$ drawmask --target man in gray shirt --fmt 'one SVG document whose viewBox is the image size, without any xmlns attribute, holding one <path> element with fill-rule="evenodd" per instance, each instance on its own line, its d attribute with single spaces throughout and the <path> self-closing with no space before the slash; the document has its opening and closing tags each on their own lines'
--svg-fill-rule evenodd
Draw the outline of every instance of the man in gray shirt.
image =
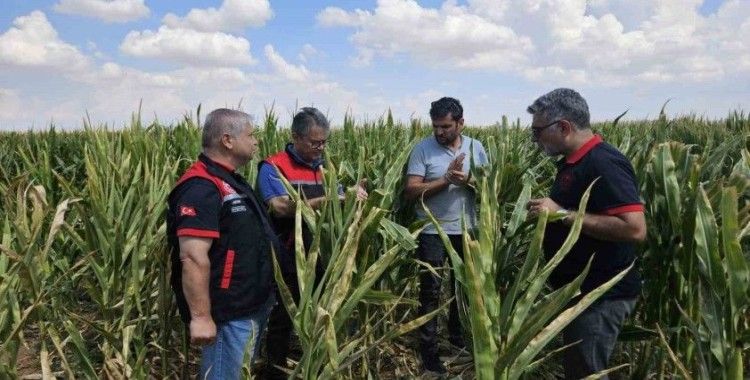
<svg viewBox="0 0 750 380">
<path fill-rule="evenodd" d="M 462 256 L 462 218 L 471 231 L 476 227 L 476 206 L 474 190 L 467 185 L 470 179 L 469 169 L 472 159 L 476 165 L 484 165 L 488 162 L 485 150 L 479 141 L 461 134 L 464 127 L 463 108 L 458 100 L 447 96 L 431 103 L 430 115 L 433 127 L 433 135 L 419 142 L 411 152 L 407 172 L 407 182 L 404 194 L 405 198 L 413 201 L 423 197 L 425 205 L 435 217 L 449 238 L 454 249 Z M 425 371 L 442 374 L 447 372 L 438 356 L 437 321 L 434 317 L 420 328 L 420 351 Z M 448 255 L 434 225 L 429 224 L 419 237 L 418 258 L 434 267 L 442 267 Z M 440 278 L 426 270 L 420 277 L 420 315 L 430 313 L 439 306 Z M 450 343 L 458 347 L 465 347 L 458 313 L 457 302 L 454 298 L 450 305 L 448 327 Z M 417 207 L 417 217 L 423 220 L 428 219 L 422 207 Z M 455 294 L 455 278 L 451 270 L 451 291 Z"/>
</svg>

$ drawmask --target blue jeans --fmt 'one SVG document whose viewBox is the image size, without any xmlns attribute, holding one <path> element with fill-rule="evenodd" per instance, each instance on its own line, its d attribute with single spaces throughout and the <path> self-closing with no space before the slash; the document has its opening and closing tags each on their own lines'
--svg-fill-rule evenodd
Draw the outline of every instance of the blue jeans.
<svg viewBox="0 0 750 380">
<path fill-rule="evenodd" d="M 270 295 L 268 301 L 257 310 L 249 315 L 247 319 L 235 320 L 217 324 L 217 333 L 214 343 L 202 348 L 200 375 L 199 379 L 219 380 L 228 379 L 239 379 L 246 355 L 248 354 L 250 364 L 257 357 L 260 346 L 260 338 L 265 327 L 272 307 L 275 303 L 275 297 Z"/>
<path fill-rule="evenodd" d="M 580 342 L 565 350 L 563 355 L 565 374 L 566 379 L 579 379 L 598 372 L 608 368 L 608 361 L 613 349 L 623 322 L 632 312 L 636 302 L 636 298 L 628 299 L 597 300 L 567 326 L 563 331 L 563 340 L 565 345 Z M 606 375 L 601 379 L 609 379 Z"/>
</svg>

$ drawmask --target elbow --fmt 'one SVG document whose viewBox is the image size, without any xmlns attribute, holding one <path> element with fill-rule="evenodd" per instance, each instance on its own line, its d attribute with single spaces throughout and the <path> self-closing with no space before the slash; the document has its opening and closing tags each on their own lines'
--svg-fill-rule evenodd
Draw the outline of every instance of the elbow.
<svg viewBox="0 0 750 380">
<path fill-rule="evenodd" d="M 183 272 L 192 270 L 196 269 L 202 272 L 210 270 L 210 261 L 208 258 L 207 254 L 202 255 L 189 251 L 185 252 L 181 252 L 181 259 L 183 270 Z"/>
<path fill-rule="evenodd" d="M 283 218 L 288 216 L 288 213 L 284 208 L 280 207 L 273 207 L 273 205 L 270 209 L 270 214 L 275 216 L 277 217 L 281 217 Z"/>
<path fill-rule="evenodd" d="M 405 188 L 403 192 L 403 198 L 408 201 L 412 201 L 416 200 L 417 196 L 415 191 L 414 190 L 409 188 Z"/>
<path fill-rule="evenodd" d="M 271 202 L 269 207 L 271 214 L 277 217 L 285 218 L 292 217 L 294 213 L 294 208 L 289 200 L 288 202 L 281 201 L 277 202 Z"/>
<path fill-rule="evenodd" d="M 645 225 L 633 229 L 630 237 L 633 242 L 637 243 L 641 243 L 645 241 L 647 236 L 647 230 L 645 226 Z"/>
</svg>

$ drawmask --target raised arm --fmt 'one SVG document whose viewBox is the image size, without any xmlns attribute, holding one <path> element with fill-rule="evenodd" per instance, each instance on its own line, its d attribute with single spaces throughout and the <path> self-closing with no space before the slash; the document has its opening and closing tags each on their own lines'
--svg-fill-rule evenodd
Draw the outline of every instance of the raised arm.
<svg viewBox="0 0 750 380">
<path fill-rule="evenodd" d="M 409 175 L 407 178 L 407 183 L 404 192 L 405 199 L 410 200 L 415 200 L 422 196 L 428 198 L 441 191 L 447 188 L 450 184 L 444 175 L 432 181 L 425 182 L 425 178 L 421 176 Z"/>
</svg>

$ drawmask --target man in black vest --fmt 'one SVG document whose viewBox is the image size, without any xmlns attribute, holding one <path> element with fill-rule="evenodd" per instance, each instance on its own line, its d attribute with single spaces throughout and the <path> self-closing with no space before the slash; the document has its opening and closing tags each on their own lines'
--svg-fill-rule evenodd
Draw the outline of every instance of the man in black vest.
<svg viewBox="0 0 750 380">
<path fill-rule="evenodd" d="M 257 355 L 260 337 L 274 302 L 270 253 L 272 244 L 278 244 L 265 209 L 250 186 L 235 170 L 248 162 L 258 149 L 251 117 L 243 112 L 226 109 L 217 109 L 208 114 L 203 130 L 203 152 L 179 180 L 168 198 L 167 232 L 171 250 L 172 272 L 171 282 L 182 319 L 188 326 L 191 343 L 202 346 L 200 379 L 238 379 L 246 352 L 252 359 Z"/>
<path fill-rule="evenodd" d="M 271 211 L 273 226 L 284 249 L 277 256 L 284 280 L 295 301 L 299 301 L 299 290 L 294 257 L 294 218 L 296 206 L 280 179 L 278 172 L 301 193 L 309 206 L 316 209 L 322 206 L 325 200 L 325 194 L 322 177 L 323 155 L 330 132 L 329 122 L 318 109 L 311 107 L 304 107 L 294 117 L 292 123 L 292 142 L 287 144 L 284 150 L 270 156 L 260 164 L 258 175 L 258 190 Z M 278 295 L 278 304 L 273 310 L 270 316 L 266 347 L 268 360 L 266 365 L 268 378 L 285 378 L 284 373 L 277 370 L 276 366 L 285 367 L 289 349 L 289 343 L 293 326 L 289 315 Z M 306 249 L 310 246 L 312 238 L 309 230 L 303 225 L 303 238 Z M 357 197 L 361 200 L 366 199 L 367 193 L 361 184 L 356 187 Z M 317 278 L 321 277 L 323 269 L 318 261 Z M 341 189 L 339 196 L 343 196 Z"/>
<path fill-rule="evenodd" d="M 553 288 L 559 288 L 570 282 L 581 273 L 593 255 L 593 260 L 589 271 L 581 287 L 581 293 L 586 294 L 606 282 L 631 265 L 635 259 L 635 243 L 643 241 L 647 235 L 643 204 L 640 199 L 637 181 L 632 166 L 625 156 L 592 132 L 588 106 L 584 98 L 575 90 L 560 88 L 538 98 L 527 110 L 533 115 L 531 130 L 534 142 L 549 156 L 564 156 L 557 163 L 557 173 L 549 197 L 531 200 L 527 206 L 532 216 L 537 215 L 543 208 L 563 216 L 561 220 L 547 225 L 543 245 L 548 260 L 556 253 L 565 241 L 576 214 L 584 213 L 582 232 L 576 244 L 551 274 L 550 281 Z M 568 325 L 563 332 L 564 345 L 574 344 L 564 352 L 564 366 L 567 379 L 578 379 L 606 369 L 608 360 L 624 320 L 632 311 L 641 287 L 638 269 L 634 268 L 612 288 Z M 576 210 L 585 191 L 595 179 L 586 210 Z"/>
</svg>

